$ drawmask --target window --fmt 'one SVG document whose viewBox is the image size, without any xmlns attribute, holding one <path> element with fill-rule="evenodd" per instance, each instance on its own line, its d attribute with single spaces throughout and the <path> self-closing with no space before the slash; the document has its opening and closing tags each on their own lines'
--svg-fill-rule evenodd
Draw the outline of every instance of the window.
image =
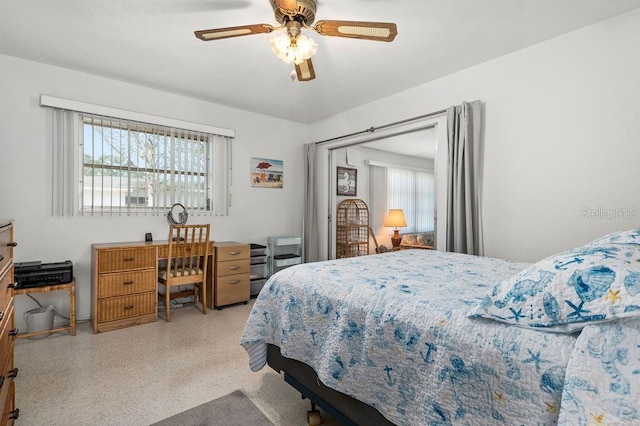
<svg viewBox="0 0 640 426">
<path fill-rule="evenodd" d="M 406 233 L 434 231 L 434 175 L 431 173 L 409 170 L 393 168 L 387 168 L 387 205 L 389 209 L 394 208 L 399 208 L 403 209 L 407 226 L 401 231 Z"/>
<path fill-rule="evenodd" d="M 95 215 L 127 215 L 166 214 L 168 208 L 175 203 L 182 203 L 192 215 L 228 215 L 230 195 L 231 137 L 206 132 L 213 127 L 167 119 L 171 125 L 155 124 L 103 115 L 52 108 L 52 181 L 52 216 Z M 195 130 L 173 127 L 174 123 L 194 126 Z"/>
<path fill-rule="evenodd" d="M 210 135 L 90 115 L 81 114 L 82 134 L 80 145 L 83 156 L 81 178 L 80 209 L 85 212 L 128 209 L 141 210 L 166 209 L 175 203 L 181 203 L 190 211 L 209 211 L 211 204 L 211 180 L 212 168 Z"/>
<path fill-rule="evenodd" d="M 433 173 L 411 169 L 405 169 L 393 167 L 385 167 L 370 165 L 370 221 L 379 243 L 385 245 L 390 245 L 390 229 L 383 226 L 387 213 L 389 209 L 402 209 L 408 226 L 400 229 L 400 233 L 428 232 L 434 230 L 435 226 L 434 216 L 435 212 L 435 182 Z"/>
</svg>

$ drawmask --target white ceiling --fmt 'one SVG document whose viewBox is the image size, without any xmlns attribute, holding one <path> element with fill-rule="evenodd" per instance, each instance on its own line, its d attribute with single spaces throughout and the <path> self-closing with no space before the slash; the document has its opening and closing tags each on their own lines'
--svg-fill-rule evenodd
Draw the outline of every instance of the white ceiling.
<svg viewBox="0 0 640 426">
<path fill-rule="evenodd" d="M 372 101 L 610 17 L 640 7 L 639 0 L 318 0 L 317 19 L 385 21 L 398 23 L 398 36 L 394 42 L 387 43 L 322 36 L 306 31 L 320 46 L 313 60 L 317 77 L 315 81 L 301 83 L 290 79 L 291 66 L 283 63 L 270 51 L 268 34 L 205 42 L 195 39 L 193 30 L 262 23 L 275 24 L 270 0 L 0 0 L 0 53 L 105 76 L 293 121 L 308 123 Z"/>
<path fill-rule="evenodd" d="M 407 133 L 386 137 L 363 143 L 361 146 L 408 156 L 411 157 L 434 159 L 436 155 L 437 145 L 436 130 L 434 126 L 428 128 L 414 131 Z"/>
</svg>

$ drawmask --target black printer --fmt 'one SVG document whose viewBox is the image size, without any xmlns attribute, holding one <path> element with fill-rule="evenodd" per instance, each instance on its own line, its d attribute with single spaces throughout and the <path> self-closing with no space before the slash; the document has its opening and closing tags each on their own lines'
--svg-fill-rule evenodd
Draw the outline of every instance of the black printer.
<svg viewBox="0 0 640 426">
<path fill-rule="evenodd" d="M 18 262 L 14 263 L 14 276 L 16 288 L 27 288 L 40 287 L 58 284 L 63 284 L 71 282 L 73 278 L 73 263 L 69 260 L 61 262 L 49 263 L 43 263 L 40 261 Z"/>
</svg>

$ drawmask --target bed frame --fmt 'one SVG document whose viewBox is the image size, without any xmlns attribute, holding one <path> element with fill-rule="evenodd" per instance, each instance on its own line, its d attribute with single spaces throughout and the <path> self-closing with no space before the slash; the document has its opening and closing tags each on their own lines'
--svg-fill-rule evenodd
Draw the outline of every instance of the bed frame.
<svg viewBox="0 0 640 426">
<path fill-rule="evenodd" d="M 393 424 L 388 420 L 375 408 L 345 394 L 330 388 L 322 384 L 313 368 L 301 362 L 282 356 L 279 346 L 268 344 L 267 353 L 267 364 L 278 373 L 284 373 L 284 380 L 300 392 L 302 397 L 310 400 L 314 411 L 315 404 L 321 408 L 334 419 L 343 425 L 351 425 L 355 426 L 369 424 L 393 426 Z"/>
</svg>

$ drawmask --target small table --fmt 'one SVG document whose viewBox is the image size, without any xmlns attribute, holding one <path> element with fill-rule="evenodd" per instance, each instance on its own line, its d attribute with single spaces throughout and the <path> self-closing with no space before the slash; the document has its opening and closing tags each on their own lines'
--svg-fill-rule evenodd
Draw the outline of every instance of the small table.
<svg viewBox="0 0 640 426">
<path fill-rule="evenodd" d="M 14 289 L 14 295 L 33 293 L 42 293 L 61 290 L 66 290 L 69 294 L 69 325 L 41 331 L 28 333 L 21 333 L 15 336 L 18 338 L 26 338 L 56 332 L 69 331 L 72 336 L 76 336 L 76 320 L 75 297 L 75 279 L 74 277 L 70 283 L 50 285 L 46 286 L 29 288 Z"/>
</svg>

